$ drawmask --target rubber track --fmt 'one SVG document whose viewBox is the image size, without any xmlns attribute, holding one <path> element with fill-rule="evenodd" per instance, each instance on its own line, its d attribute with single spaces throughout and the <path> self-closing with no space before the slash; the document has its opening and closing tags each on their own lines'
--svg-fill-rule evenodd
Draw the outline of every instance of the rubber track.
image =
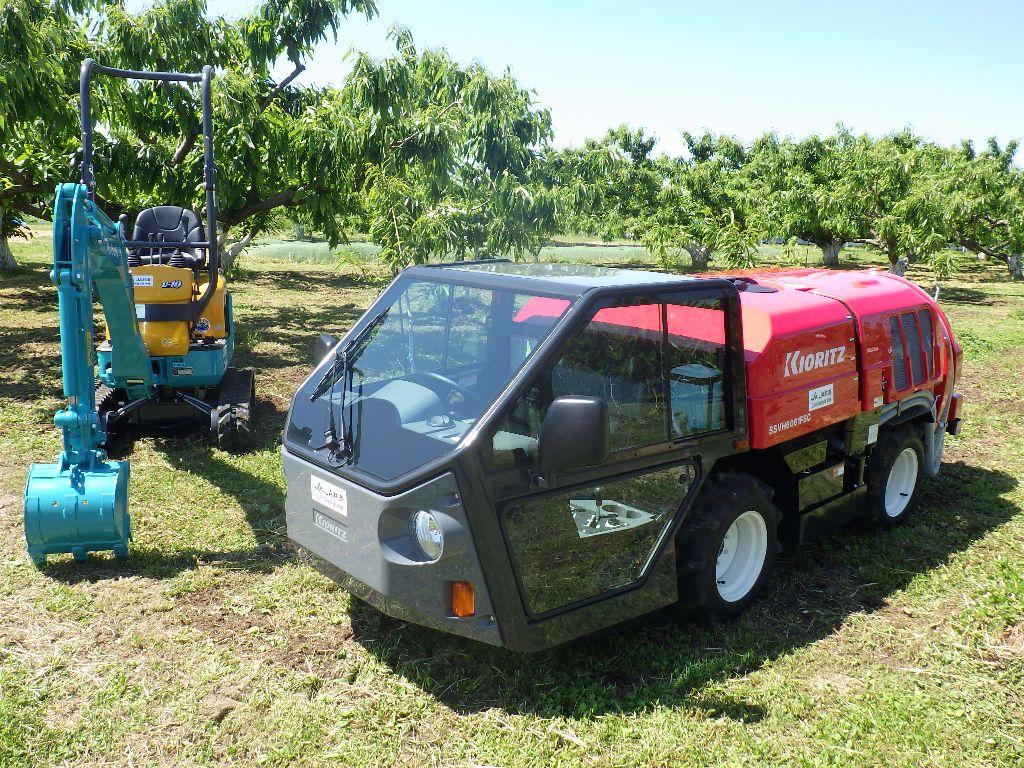
<svg viewBox="0 0 1024 768">
<path fill-rule="evenodd" d="M 228 368 L 221 381 L 217 404 L 218 420 L 216 436 L 219 448 L 228 451 L 242 451 L 251 446 L 253 439 L 252 429 L 254 385 L 255 378 L 253 369 L 242 369 Z"/>
</svg>

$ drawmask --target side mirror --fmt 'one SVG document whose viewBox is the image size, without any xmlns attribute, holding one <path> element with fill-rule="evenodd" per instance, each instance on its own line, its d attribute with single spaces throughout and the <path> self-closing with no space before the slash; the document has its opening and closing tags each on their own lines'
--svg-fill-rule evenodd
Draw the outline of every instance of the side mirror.
<svg viewBox="0 0 1024 768">
<path fill-rule="evenodd" d="M 321 334 L 316 339 L 314 347 L 314 362 L 319 363 L 339 342 L 338 338 L 330 334 Z"/>
<path fill-rule="evenodd" d="M 541 475 L 546 478 L 553 472 L 600 464 L 606 460 L 610 452 L 609 425 L 607 403 L 603 398 L 584 396 L 565 396 L 555 399 L 549 408 L 541 426 L 538 450 Z"/>
</svg>

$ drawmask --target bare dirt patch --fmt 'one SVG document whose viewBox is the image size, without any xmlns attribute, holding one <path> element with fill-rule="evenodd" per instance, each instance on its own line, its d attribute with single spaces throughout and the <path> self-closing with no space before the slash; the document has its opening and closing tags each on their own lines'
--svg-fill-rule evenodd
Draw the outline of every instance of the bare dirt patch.
<svg viewBox="0 0 1024 768">
<path fill-rule="evenodd" d="M 362 649 L 354 640 L 351 622 L 347 617 L 337 624 L 324 620 L 290 621 L 269 610 L 254 608 L 240 609 L 232 604 L 229 595 L 221 589 L 207 589 L 180 599 L 174 609 L 176 621 L 202 633 L 220 645 L 230 646 L 236 655 L 268 661 L 278 668 L 311 673 L 324 677 L 334 677 L 350 651 Z"/>
</svg>

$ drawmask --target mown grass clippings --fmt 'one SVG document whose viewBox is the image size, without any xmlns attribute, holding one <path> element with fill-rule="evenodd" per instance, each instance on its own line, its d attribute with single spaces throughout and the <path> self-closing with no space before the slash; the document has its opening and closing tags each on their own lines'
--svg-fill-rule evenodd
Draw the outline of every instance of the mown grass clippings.
<svg viewBox="0 0 1024 768">
<path fill-rule="evenodd" d="M 944 472 L 924 488 L 920 513 L 898 531 L 855 528 L 783 556 L 769 593 L 735 624 L 701 629 L 660 614 L 549 652 L 516 655 L 389 619 L 347 595 L 292 550 L 284 526 L 279 438 L 292 392 L 312 367 L 312 342 L 319 332 L 344 333 L 379 291 L 379 281 L 361 269 L 250 258 L 245 279 L 233 285 L 239 325 L 249 330 L 236 362 L 257 368 L 258 450 L 238 457 L 214 449 L 200 436 L 136 439 L 129 449 L 132 465 L 131 509 L 136 535 L 127 564 L 96 556 L 83 565 L 63 556 L 37 571 L 24 554 L 20 498 L 29 462 L 52 462 L 61 444 L 51 416 L 61 403 L 55 293 L 48 281 L 49 244 L 43 236 L 14 246 L 23 268 L 0 281 L 0 321 L 7 327 L 0 362 L 0 628 L 0 766 L 116 765 L 375 766 L 863 765 L 1012 766 L 1024 764 L 1024 587 L 1020 576 L 1024 559 L 1024 411 L 1024 319 L 1021 284 L 1006 282 L 1003 267 L 973 262 L 939 292 L 956 328 L 966 341 L 964 433 L 948 441 Z M 910 275 L 931 286 L 924 271 Z"/>
</svg>

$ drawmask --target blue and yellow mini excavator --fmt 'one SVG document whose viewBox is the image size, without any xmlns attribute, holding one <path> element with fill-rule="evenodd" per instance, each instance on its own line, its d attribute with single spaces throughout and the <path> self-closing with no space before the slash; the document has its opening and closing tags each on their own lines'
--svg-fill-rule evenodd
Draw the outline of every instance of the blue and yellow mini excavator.
<svg viewBox="0 0 1024 768">
<path fill-rule="evenodd" d="M 198 421 L 208 428 L 221 449 L 246 449 L 252 429 L 254 372 L 230 367 L 234 336 L 231 297 L 218 267 L 210 66 L 195 74 L 131 71 L 104 67 L 87 58 L 81 69 L 80 88 L 83 144 L 81 182 L 57 186 L 53 214 L 54 267 L 50 277 L 57 288 L 64 391 L 68 403 L 53 419 L 63 433 L 63 450 L 56 464 L 34 464 L 30 469 L 23 501 L 28 555 L 40 566 L 49 554 L 70 553 L 79 561 L 94 551 L 113 551 L 116 558 L 126 558 L 131 531 L 128 510 L 129 465 L 123 461 L 108 461 L 105 447 L 115 431 L 136 423 L 170 431 Z M 170 204 L 141 211 L 129 239 L 126 215 L 115 224 L 98 207 L 93 197 L 92 132 L 89 85 L 94 74 L 137 80 L 196 83 L 201 87 L 207 229 L 195 212 Z M 102 306 L 106 339 L 99 343 L 94 339 L 93 290 Z"/>
</svg>

